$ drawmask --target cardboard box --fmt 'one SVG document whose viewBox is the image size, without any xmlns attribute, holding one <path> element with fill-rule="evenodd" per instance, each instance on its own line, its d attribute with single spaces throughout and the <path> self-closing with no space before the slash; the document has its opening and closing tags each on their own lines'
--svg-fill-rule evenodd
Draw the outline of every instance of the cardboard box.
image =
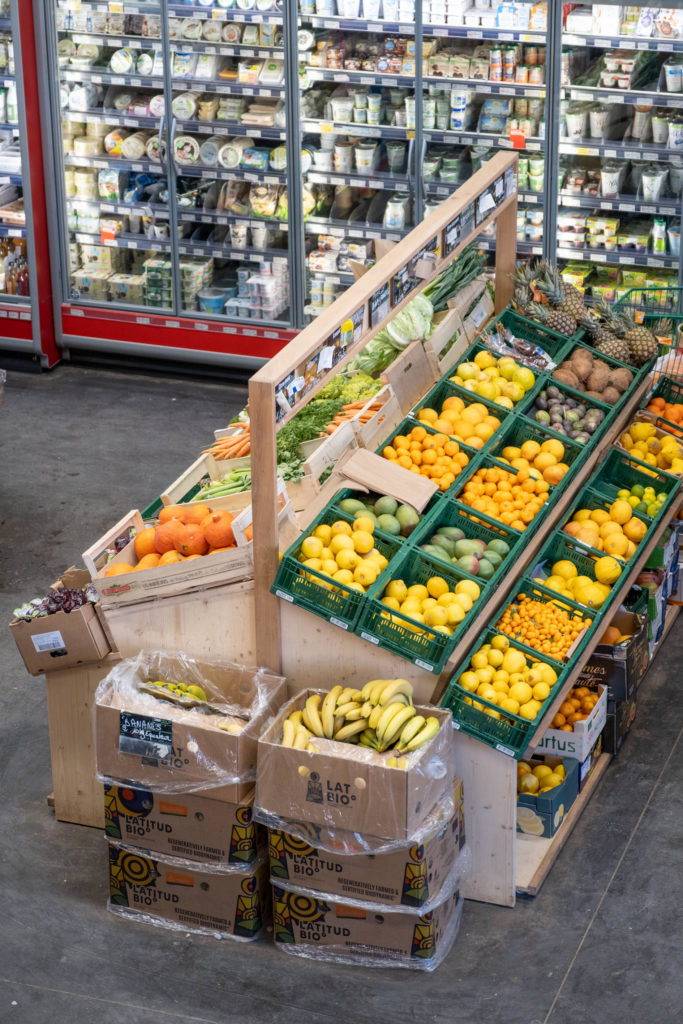
<svg viewBox="0 0 683 1024">
<path fill-rule="evenodd" d="M 462 805 L 461 799 L 452 814 L 438 813 L 433 827 L 421 838 L 421 842 L 384 854 L 340 854 L 304 842 L 298 836 L 279 830 L 269 830 L 269 849 L 271 882 L 276 885 L 283 882 L 287 889 L 316 890 L 324 899 L 328 896 L 384 905 L 398 905 L 420 907 L 435 900 L 454 867 L 461 850 L 460 824 Z"/>
<path fill-rule="evenodd" d="M 586 784 L 595 767 L 600 756 L 603 751 L 603 741 L 604 729 L 596 743 L 585 760 L 579 765 L 578 789 L 580 793 Z"/>
<path fill-rule="evenodd" d="M 202 794 L 165 794 L 131 787 L 123 784 L 104 785 L 105 832 L 108 838 L 163 855 L 244 867 L 255 862 L 258 855 L 257 838 L 260 827 L 253 822 L 253 792 L 239 804 L 229 804 Z"/>
<path fill-rule="evenodd" d="M 82 555 L 103 608 L 145 600 L 150 597 L 170 596 L 185 593 L 219 584 L 239 581 L 253 577 L 253 543 L 193 559 L 190 566 L 185 561 L 137 572 L 134 568 L 137 561 L 133 539 L 108 562 L 108 553 L 117 538 L 124 536 L 132 529 L 139 531 L 145 527 L 139 510 L 132 510 Z M 130 564 L 131 572 L 109 577 L 103 575 L 105 568 L 114 564 Z"/>
<path fill-rule="evenodd" d="M 139 916 L 144 922 L 151 918 L 158 923 L 170 922 L 186 931 L 210 933 L 250 940 L 257 938 L 262 927 L 268 923 L 268 875 L 266 861 L 260 861 L 241 872 L 218 871 L 205 864 L 190 869 L 186 862 L 167 858 L 146 856 L 143 852 L 109 840 L 108 845 L 110 877 L 109 909 L 132 918 Z"/>
<path fill-rule="evenodd" d="M 632 726 L 636 716 L 636 699 L 635 694 L 631 699 L 617 703 L 608 710 L 606 724 L 602 734 L 603 740 L 603 748 L 606 753 L 616 754 L 620 749 L 624 739 Z"/>
<path fill-rule="evenodd" d="M 671 566 L 675 558 L 676 564 L 678 560 L 679 536 L 681 523 L 674 519 L 665 533 L 661 543 L 652 551 L 646 563 L 646 569 L 662 568 L 667 568 Z"/>
<path fill-rule="evenodd" d="M 600 697 L 593 710 L 586 720 L 575 722 L 573 732 L 565 732 L 560 730 L 548 729 L 536 749 L 536 753 L 545 753 L 575 759 L 581 762 L 587 758 L 604 727 L 606 719 L 608 690 L 603 684 L 597 686 Z"/>
<path fill-rule="evenodd" d="M 287 821 L 314 823 L 328 828 L 359 832 L 384 839 L 408 840 L 420 829 L 435 807 L 447 794 L 450 782 L 456 775 L 451 711 L 430 707 L 417 707 L 416 711 L 425 717 L 436 716 L 442 724 L 436 736 L 418 751 L 406 770 L 388 767 L 381 756 L 351 744 L 316 738 L 318 751 L 295 749 L 281 746 L 282 722 L 292 712 L 303 708 L 308 697 L 318 691 L 306 690 L 291 698 L 259 739 L 255 812 L 257 819 L 271 825 L 287 829 Z"/>
<path fill-rule="evenodd" d="M 647 630 L 647 619 L 621 609 L 611 618 L 611 624 L 615 625 L 623 635 L 632 635 L 630 640 L 614 645 L 599 644 L 584 667 L 576 685 L 581 686 L 593 686 L 598 683 L 606 685 L 608 689 L 608 701 L 627 701 L 635 692 L 648 667 L 649 662 Z"/>
<path fill-rule="evenodd" d="M 286 952 L 301 952 L 314 958 L 338 957 L 346 962 L 361 964 L 377 961 L 386 966 L 397 964 L 430 970 L 443 960 L 456 936 L 462 911 L 462 899 L 457 891 L 424 917 L 400 910 L 378 914 L 371 910 L 288 892 L 274 884 L 273 889 L 274 938 L 277 945 Z"/>
<path fill-rule="evenodd" d="M 14 618 L 9 625 L 18 650 L 29 673 L 34 675 L 98 661 L 105 657 L 111 649 L 95 607 L 91 602 L 69 612 L 60 611 L 28 621 Z M 83 588 L 90 583 L 90 574 L 72 567 L 51 588 L 63 586 L 73 589 Z"/>
<path fill-rule="evenodd" d="M 253 787 L 259 733 L 267 721 L 279 708 L 286 696 L 285 678 L 261 670 L 260 678 L 263 689 L 262 707 L 239 734 L 231 734 L 210 723 L 213 716 L 198 715 L 189 723 L 187 713 L 183 711 L 184 720 L 174 720 L 175 709 L 167 703 L 160 703 L 158 716 L 141 713 L 134 707 L 122 707 L 110 673 L 98 688 L 95 709 L 95 735 L 97 772 L 103 777 L 114 780 L 125 780 L 136 787 L 168 792 L 191 792 L 208 789 L 212 799 L 232 803 L 242 800 Z M 234 666 L 207 663 L 188 659 L 194 663 L 205 678 L 211 681 L 227 701 L 250 707 L 257 693 L 254 671 Z M 163 655 L 162 666 L 151 660 L 150 673 L 154 679 L 163 678 Z M 216 775 L 241 780 L 215 787 Z M 173 663 L 173 655 L 168 655 L 168 662 Z"/>
<path fill-rule="evenodd" d="M 546 755 L 534 755 L 529 763 L 532 768 L 539 764 L 546 764 L 551 767 L 564 763 L 566 775 L 563 783 L 544 793 L 534 794 L 518 793 L 517 798 L 517 831 L 530 835 L 547 838 L 552 837 L 560 827 L 566 814 L 574 802 L 579 793 L 579 774 L 580 764 L 577 760 Z"/>
</svg>

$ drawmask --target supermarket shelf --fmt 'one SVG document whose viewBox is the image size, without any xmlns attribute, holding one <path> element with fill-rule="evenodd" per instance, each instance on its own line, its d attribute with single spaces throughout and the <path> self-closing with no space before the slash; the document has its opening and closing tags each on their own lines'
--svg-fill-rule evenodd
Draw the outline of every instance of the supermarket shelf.
<svg viewBox="0 0 683 1024">
<path fill-rule="evenodd" d="M 235 8 L 213 8 L 209 9 L 205 6 L 193 5 L 189 3 L 168 3 L 168 9 L 170 14 L 174 16 L 191 16 L 198 19 L 218 19 L 222 21 L 237 22 L 245 22 L 275 24 L 283 24 L 283 18 L 281 13 L 274 11 L 257 12 L 236 10 Z"/>
<path fill-rule="evenodd" d="M 582 210 L 589 209 L 606 210 L 653 215 L 670 215 L 681 216 L 681 198 L 674 197 L 662 199 L 655 203 L 625 195 L 609 199 L 599 196 L 594 196 L 583 194 L 578 195 L 559 191 L 559 200 L 561 207 L 577 208 Z"/>
<path fill-rule="evenodd" d="M 309 134 L 348 134 L 358 137 L 381 138 L 392 139 L 404 141 L 414 137 L 414 129 L 388 125 L 375 125 L 359 124 L 352 122 L 344 122 L 324 121 L 313 119 L 302 119 L 301 126 L 303 132 Z"/>
<path fill-rule="evenodd" d="M 257 218 L 248 214 L 242 216 L 215 211 L 206 211 L 199 209 L 181 209 L 182 211 L 179 215 L 179 221 L 183 223 L 204 224 L 217 224 L 221 225 L 234 224 L 250 227 L 270 227 L 280 230 L 288 230 L 288 222 L 271 219 Z"/>
<path fill-rule="evenodd" d="M 86 233 L 78 231 L 72 231 L 71 236 L 74 241 L 84 244 L 97 245 L 103 245 L 113 248 L 158 252 L 171 252 L 171 239 L 151 239 L 141 235 L 120 234 L 113 239 L 103 241 L 99 233 Z"/>
<path fill-rule="evenodd" d="M 65 29 L 65 34 L 69 35 L 75 44 L 86 44 L 95 42 L 100 45 L 117 49 L 124 47 L 131 49 L 147 49 L 158 47 L 162 42 L 161 37 L 121 36 L 110 36 L 106 34 L 73 32 Z"/>
<path fill-rule="evenodd" d="M 252 171 L 239 168 L 230 169 L 197 167 L 193 166 L 177 165 L 179 174 L 183 177 L 230 181 L 231 180 L 241 180 L 269 184 L 286 185 L 287 177 L 285 173 L 280 173 L 268 170 L 260 171 Z"/>
<path fill-rule="evenodd" d="M 26 238 L 27 234 L 26 227 L 23 227 L 11 225 L 5 225 L 0 222 L 0 237 L 19 238 Z"/>
<path fill-rule="evenodd" d="M 516 833 L 516 863 L 515 884 L 517 893 L 533 896 L 537 894 L 552 866 L 607 769 L 612 758 L 611 754 L 601 753 L 586 783 L 571 807 L 559 829 L 552 838 L 545 838 Z"/>
<path fill-rule="evenodd" d="M 141 202 L 128 202 L 105 200 L 81 200 L 72 197 L 66 200 L 70 209 L 91 210 L 95 212 L 125 216 L 137 215 L 152 216 L 158 219 L 169 219 L 169 209 L 167 205 Z"/>
<path fill-rule="evenodd" d="M 172 46 L 181 47 L 183 52 L 196 52 L 224 56 L 234 56 L 284 60 L 284 50 L 280 47 L 250 46 L 237 43 L 226 43 L 210 42 L 203 40 L 182 40 L 172 40 Z M 230 20 L 235 20 L 231 16 Z"/>
<path fill-rule="evenodd" d="M 683 40 L 652 37 L 638 37 L 622 35 L 615 35 L 605 36 L 589 34 L 583 34 L 563 33 L 562 39 L 563 45 L 572 46 L 586 46 L 596 48 L 626 48 L 634 50 L 652 50 L 662 52 L 676 52 L 683 53 Z"/>
<path fill-rule="evenodd" d="M 470 28 L 465 26 L 427 24 L 423 25 L 423 34 L 428 37 L 437 37 L 535 43 L 546 44 L 546 33 L 503 29 Z M 300 22 L 314 27 L 350 31 L 409 35 L 414 37 L 415 31 L 414 22 L 401 23 L 379 19 L 366 20 L 314 15 L 301 15 Z"/>
<path fill-rule="evenodd" d="M 7 16 L 2 16 L 0 19 L 0 31 L 6 32 L 10 32 L 12 29 L 11 17 Z"/>
<path fill-rule="evenodd" d="M 559 152 L 566 155 L 617 158 L 622 157 L 633 160 L 644 160 L 658 162 L 668 162 L 675 152 L 663 146 L 639 142 L 641 141 L 633 139 L 623 140 L 609 140 L 601 141 L 589 139 L 583 139 L 576 142 L 561 138 L 559 142 Z"/>
<path fill-rule="evenodd" d="M 306 173 L 307 180 L 314 183 L 321 184 L 341 185 L 348 184 L 361 188 L 365 188 L 403 192 L 409 192 L 411 188 L 410 179 L 405 175 L 395 175 L 375 173 L 364 175 L 351 172 L 323 172 L 312 169 Z"/>
<path fill-rule="evenodd" d="M 378 224 L 368 223 L 363 221 L 333 220 L 323 217 L 310 217 L 305 221 L 304 228 L 306 234 L 330 234 L 339 237 L 361 233 L 364 238 L 385 239 L 392 241 L 400 241 L 411 228 L 402 229 L 388 228 Z"/>
<path fill-rule="evenodd" d="M 510 82 L 497 82 L 479 79 L 456 79 L 437 76 L 424 76 L 423 80 L 425 85 L 443 85 L 447 90 L 455 86 L 465 86 L 474 90 L 478 93 L 506 96 L 514 96 L 535 99 L 544 99 L 546 95 L 546 85 L 533 85 Z"/>
<path fill-rule="evenodd" d="M 9 87 L 17 81 L 15 76 L 2 75 L 0 78 L 0 86 L 5 87 Z"/>
<path fill-rule="evenodd" d="M 18 133 L 20 129 L 19 124 L 15 122 L 0 122 L 0 130 L 10 130 Z"/>
<path fill-rule="evenodd" d="M 288 249 L 256 249 L 252 248 L 240 249 L 232 248 L 228 239 L 223 243 L 204 241 L 183 240 L 179 244 L 179 251 L 181 255 L 203 256 L 212 256 L 217 259 L 254 262 L 259 263 L 265 260 L 270 260 L 280 258 L 288 259 Z"/>
<path fill-rule="evenodd" d="M 649 267 L 657 268 L 661 267 L 672 268 L 677 268 L 680 261 L 679 257 L 665 254 L 638 254 L 633 252 L 607 251 L 603 249 L 575 248 L 571 247 L 564 248 L 558 245 L 556 256 L 560 259 L 606 263 L 614 265 Z"/>
<path fill-rule="evenodd" d="M 330 283 L 337 284 L 352 284 L 356 279 L 352 273 L 335 270 L 331 271 L 316 270 L 314 271 L 307 268 L 308 275 L 312 278 L 323 279 Z"/>
<path fill-rule="evenodd" d="M 85 111 L 64 111 L 63 118 L 71 122 L 100 123 L 110 125 L 113 129 L 123 127 L 143 127 L 158 130 L 160 122 L 159 118 L 151 116 L 130 115 L 115 111 L 107 111 L 94 109 Z"/>
<path fill-rule="evenodd" d="M 568 674 L 561 688 L 550 703 L 529 741 L 524 754 L 524 758 L 530 757 L 547 730 L 553 718 L 568 693 L 576 683 L 595 648 L 600 642 L 600 630 L 596 630 L 583 651 L 579 661 Z M 621 600 L 632 586 L 669 525 L 670 517 L 663 517 L 661 521 L 653 525 L 650 535 L 639 547 L 637 555 L 622 573 L 609 601 L 609 607 L 613 610 L 617 609 Z M 617 420 L 611 425 L 610 436 L 618 437 Z M 648 384 L 647 377 L 639 391 L 647 392 Z"/>
<path fill-rule="evenodd" d="M 141 1 L 141 2 L 131 4 L 124 2 L 122 6 L 125 6 L 125 14 L 133 14 L 158 13 L 159 9 L 158 0 L 148 0 L 148 2 Z M 112 8 L 111 2 L 104 3 L 99 0 L 79 0 L 79 6 L 86 7 L 94 11 L 108 13 Z"/>
<path fill-rule="evenodd" d="M 361 84 L 366 85 L 380 85 L 386 87 L 396 87 L 401 86 L 414 88 L 415 82 L 415 74 L 398 74 L 386 72 L 376 72 L 345 70 L 337 70 L 307 66 L 303 66 L 309 81 L 318 81 Z"/>
<path fill-rule="evenodd" d="M 276 140 L 286 140 L 286 130 L 274 127 L 267 127 L 261 128 L 236 122 L 220 121 L 200 121 L 193 119 L 189 120 L 177 121 L 177 130 L 184 133 L 204 134 L 214 136 L 224 136 L 228 137 L 243 136 Z"/>
<path fill-rule="evenodd" d="M 142 172 L 146 171 L 153 174 L 161 174 L 163 169 L 161 162 L 144 159 L 132 161 L 116 157 L 99 156 L 95 157 L 77 157 L 67 154 L 64 158 L 64 165 L 68 167 L 90 167 L 98 169 L 105 169 L 113 167 L 123 170 Z"/>
<path fill-rule="evenodd" d="M 495 148 L 510 149 L 514 148 L 512 141 L 506 136 L 496 135 L 479 132 L 440 131 L 431 129 L 425 129 L 423 134 L 427 141 L 466 146 L 474 146 L 487 144 Z M 533 137 L 526 140 L 525 150 L 533 152 L 540 152 L 545 150 L 545 140 Z"/>
<path fill-rule="evenodd" d="M 78 70 L 60 69 L 60 77 L 67 81 L 73 81 L 77 82 L 86 81 L 96 84 L 102 84 L 123 85 L 136 88 L 151 88 L 162 91 L 164 87 L 164 79 L 159 77 L 143 76 L 136 74 L 123 75 L 101 69 Z"/>
<path fill-rule="evenodd" d="M 570 98 L 574 100 L 595 101 L 603 103 L 620 104 L 651 103 L 659 107 L 678 108 L 683 108 L 683 94 L 662 93 L 655 89 L 651 91 L 646 89 L 619 90 L 619 89 L 574 86 L 570 86 L 561 90 L 565 98 L 568 93 Z"/>
<path fill-rule="evenodd" d="M 257 84 L 253 85 L 242 84 L 237 81 L 220 81 L 190 78 L 174 79 L 173 84 L 174 91 L 198 91 L 206 93 L 271 97 L 284 96 L 285 88 L 284 84 L 278 86 L 274 85 L 269 86 Z"/>
<path fill-rule="evenodd" d="M 534 255 L 541 256 L 543 252 L 543 248 L 542 243 L 534 243 L 517 241 L 516 246 L 516 250 L 519 255 Z M 491 252 L 495 252 L 496 248 L 496 239 L 480 236 L 476 242 L 478 248 Z"/>
</svg>

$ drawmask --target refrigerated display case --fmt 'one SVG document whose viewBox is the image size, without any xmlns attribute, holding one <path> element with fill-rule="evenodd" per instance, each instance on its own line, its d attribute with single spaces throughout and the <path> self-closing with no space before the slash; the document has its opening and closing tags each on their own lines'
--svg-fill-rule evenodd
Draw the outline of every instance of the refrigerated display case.
<svg viewBox="0 0 683 1024">
<path fill-rule="evenodd" d="M 57 233 L 54 251 L 63 347 L 257 365 L 285 344 L 297 323 L 292 284 L 287 195 L 287 92 L 285 82 L 282 12 L 273 0 L 244 0 L 237 9 L 225 4 L 154 2 L 97 3 L 78 0 L 48 0 L 43 6 L 43 24 L 51 68 L 48 90 L 52 116 L 52 153 L 63 154 L 55 172 Z"/>
<path fill-rule="evenodd" d="M 36 52 L 31 10 L 17 0 L 0 0 L 0 351 L 11 355 L 22 364 L 49 367 L 59 360 L 54 338 L 46 228 L 42 153 L 39 132 L 29 132 L 28 124 L 38 124 L 39 116 L 36 82 Z"/>
<path fill-rule="evenodd" d="M 681 197 L 683 178 L 683 10 L 598 4 L 567 10 L 562 30 L 562 60 L 560 74 L 560 126 L 558 179 L 557 254 L 571 280 L 585 288 L 589 296 L 613 302 L 633 286 L 664 288 L 681 284 Z"/>
</svg>

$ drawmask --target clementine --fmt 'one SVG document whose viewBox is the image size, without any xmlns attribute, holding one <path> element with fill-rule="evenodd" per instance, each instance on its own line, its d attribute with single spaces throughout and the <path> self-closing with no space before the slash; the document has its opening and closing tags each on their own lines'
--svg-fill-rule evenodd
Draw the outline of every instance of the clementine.
<svg viewBox="0 0 683 1024">
<path fill-rule="evenodd" d="M 180 553 L 174 549 L 169 550 L 162 554 L 159 561 L 159 565 L 162 566 L 178 563 L 182 560 Z"/>
<path fill-rule="evenodd" d="M 148 554 L 155 553 L 155 527 L 147 527 L 136 535 L 134 542 L 134 548 L 136 556 L 139 560 Z"/>
<path fill-rule="evenodd" d="M 136 570 L 139 571 L 156 567 L 159 565 L 161 556 L 156 551 L 143 556 L 135 567 Z"/>
<path fill-rule="evenodd" d="M 107 577 L 130 573 L 130 572 L 134 571 L 134 567 L 127 563 L 117 563 L 109 566 L 104 572 L 104 576 Z"/>
</svg>

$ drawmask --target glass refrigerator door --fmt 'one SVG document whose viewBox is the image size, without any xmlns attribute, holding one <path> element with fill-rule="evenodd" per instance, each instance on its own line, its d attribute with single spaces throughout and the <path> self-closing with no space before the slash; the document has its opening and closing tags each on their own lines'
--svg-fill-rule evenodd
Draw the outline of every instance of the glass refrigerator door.
<svg viewBox="0 0 683 1024">
<path fill-rule="evenodd" d="M 547 14 L 546 4 L 476 4 L 472 7 L 423 0 L 423 114 L 424 142 L 423 177 L 426 214 L 461 185 L 500 148 L 520 148 L 517 247 L 519 257 L 543 254 L 544 194 L 547 182 L 545 161 Z M 480 237 L 480 246 L 494 251 L 495 235 Z"/>
<path fill-rule="evenodd" d="M 683 9 L 591 5 L 567 12 L 562 40 L 558 242 L 557 255 L 568 278 L 594 299 L 602 297 L 611 304 L 632 287 L 675 288 L 680 280 L 681 198 L 683 183 Z"/>
<path fill-rule="evenodd" d="M 156 308 L 171 310 L 174 302 L 167 172 L 165 150 L 165 80 L 162 11 L 161 2 L 102 4 L 57 0 L 55 11 L 63 155 L 63 188 L 66 216 L 69 288 L 71 299 L 85 305 L 109 303 L 126 308 Z"/>
<path fill-rule="evenodd" d="M 309 319 L 315 317 L 355 280 L 350 263 L 371 264 L 382 252 L 382 242 L 397 242 L 415 223 L 415 34 L 413 0 L 400 0 L 405 23 L 398 27 L 399 0 L 384 0 L 384 19 L 381 0 L 300 0 L 299 65 L 301 100 L 302 161 L 307 273 L 304 312 Z"/>
<path fill-rule="evenodd" d="M 256 321 L 266 326 L 287 327 L 292 321 L 287 193 L 286 94 L 282 12 L 274 2 L 243 0 L 238 8 L 194 3 L 169 3 L 169 28 L 172 87 L 172 148 L 179 233 L 179 314 L 200 312 L 202 317 L 221 317 L 233 322 Z"/>
<path fill-rule="evenodd" d="M 23 192 L 23 166 L 20 142 L 20 113 L 14 53 L 13 28 L 10 0 L 0 0 L 0 297 L 4 302 L 8 297 L 27 298 L 30 294 L 30 286 L 26 237 L 26 215 Z"/>
</svg>

